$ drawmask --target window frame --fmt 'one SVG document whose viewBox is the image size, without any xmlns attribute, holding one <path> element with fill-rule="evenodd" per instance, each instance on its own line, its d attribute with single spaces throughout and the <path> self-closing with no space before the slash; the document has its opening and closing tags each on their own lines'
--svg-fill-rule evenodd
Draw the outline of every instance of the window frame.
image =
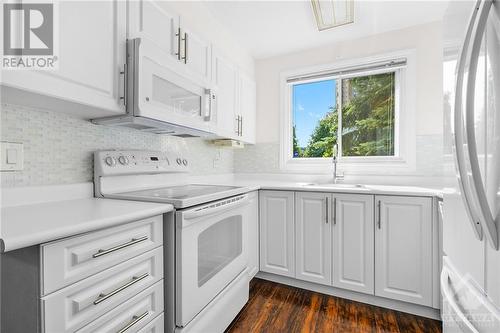
<svg viewBox="0 0 500 333">
<path fill-rule="evenodd" d="M 368 75 L 395 72 L 395 113 L 394 146 L 395 154 L 391 156 L 339 156 L 339 168 L 350 174 L 381 174 L 389 172 L 406 172 L 415 170 L 416 155 L 415 115 L 416 93 L 415 50 L 405 50 L 377 56 L 340 61 L 333 64 L 311 67 L 290 71 L 282 72 L 280 76 L 281 92 L 280 141 L 280 169 L 290 171 L 313 173 L 329 173 L 331 169 L 332 159 L 319 157 L 315 158 L 293 158 L 292 136 L 293 116 L 292 104 L 293 86 L 297 82 L 287 83 L 288 78 L 300 76 L 306 76 L 314 73 L 337 70 L 341 68 L 367 65 L 374 62 L 383 61 L 389 61 L 403 57 L 407 59 L 406 67 L 396 69 L 392 68 L 372 70 L 344 75 L 335 75 L 300 81 L 300 83 L 316 82 L 331 79 L 343 79 Z M 339 129 L 342 124 L 341 109 L 339 107 Z M 339 139 L 339 151 L 342 152 L 342 139 L 340 135 Z M 341 84 L 337 84 L 337 89 L 341 89 Z M 342 98 L 341 94 L 337 95 Z"/>
</svg>

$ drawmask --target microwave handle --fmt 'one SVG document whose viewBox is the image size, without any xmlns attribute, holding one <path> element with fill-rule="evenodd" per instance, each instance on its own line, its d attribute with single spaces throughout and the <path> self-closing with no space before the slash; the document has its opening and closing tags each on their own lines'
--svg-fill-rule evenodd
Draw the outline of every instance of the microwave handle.
<svg viewBox="0 0 500 333">
<path fill-rule="evenodd" d="M 246 205 L 249 202 L 250 198 L 247 194 L 231 198 L 222 200 L 186 211 L 180 212 L 182 215 L 182 226 L 185 227 L 189 226 L 191 223 L 186 220 L 197 218 L 202 216 L 206 216 L 224 212 L 224 211 L 236 209 L 238 207 Z"/>
<path fill-rule="evenodd" d="M 213 107 L 214 101 L 216 100 L 216 96 L 212 89 L 205 89 L 205 96 L 206 100 L 205 109 L 204 120 L 208 122 L 212 121 Z"/>
</svg>

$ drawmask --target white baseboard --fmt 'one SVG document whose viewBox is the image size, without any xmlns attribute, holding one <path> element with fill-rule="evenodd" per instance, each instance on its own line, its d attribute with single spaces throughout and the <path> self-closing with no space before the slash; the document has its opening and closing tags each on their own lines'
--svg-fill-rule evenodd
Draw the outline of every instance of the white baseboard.
<svg viewBox="0 0 500 333">
<path fill-rule="evenodd" d="M 260 271 L 259 271 L 256 276 L 258 278 L 312 291 L 355 301 L 372 305 L 390 309 L 437 320 L 441 320 L 440 314 L 440 310 L 428 307 L 409 303 L 385 298 L 377 296 L 364 294 L 337 288 L 300 280 L 294 278 L 286 277 Z"/>
</svg>

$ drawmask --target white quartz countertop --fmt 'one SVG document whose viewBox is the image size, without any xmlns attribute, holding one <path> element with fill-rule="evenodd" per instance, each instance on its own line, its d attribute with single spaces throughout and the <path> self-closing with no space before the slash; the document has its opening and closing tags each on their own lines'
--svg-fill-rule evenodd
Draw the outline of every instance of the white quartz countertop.
<svg viewBox="0 0 500 333">
<path fill-rule="evenodd" d="M 173 210 L 173 206 L 164 204 L 95 198 L 83 198 L 72 200 L 57 201 L 1 208 L 1 217 L 0 224 L 1 252 L 5 252 L 51 241 L 62 238 L 130 222 L 165 213 Z"/>
<path fill-rule="evenodd" d="M 415 186 L 372 185 L 358 184 L 348 184 L 342 183 L 338 184 L 307 182 L 260 180 L 243 180 L 239 179 L 227 180 L 210 180 L 206 179 L 204 183 L 214 183 L 226 185 L 250 187 L 254 189 L 267 190 L 305 191 L 312 192 L 324 192 L 347 193 L 382 195 L 396 195 L 413 196 L 440 197 L 442 194 L 442 190 Z M 200 178 L 198 181 L 203 182 Z"/>
</svg>

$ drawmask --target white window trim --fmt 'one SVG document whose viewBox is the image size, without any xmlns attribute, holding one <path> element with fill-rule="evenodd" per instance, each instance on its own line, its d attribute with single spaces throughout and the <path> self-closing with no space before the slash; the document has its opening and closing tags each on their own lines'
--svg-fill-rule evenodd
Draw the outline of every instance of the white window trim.
<svg viewBox="0 0 500 333">
<path fill-rule="evenodd" d="M 396 156 L 380 157 L 340 157 L 338 165 L 339 169 L 349 174 L 360 174 L 364 175 L 371 174 L 406 173 L 416 171 L 416 132 L 415 128 L 416 98 L 416 50 L 410 49 L 362 58 L 352 59 L 337 62 L 332 64 L 317 66 L 282 72 L 280 78 L 280 169 L 300 173 L 331 173 L 332 158 L 292 158 L 292 116 L 290 99 L 292 86 L 287 83 L 287 78 L 325 71 L 333 71 L 337 69 L 381 61 L 388 61 L 404 57 L 408 60 L 406 66 L 400 70 L 395 79 L 400 81 L 396 83 L 396 92 L 399 102 L 395 110 L 395 141 L 400 143 L 395 146 Z"/>
</svg>

